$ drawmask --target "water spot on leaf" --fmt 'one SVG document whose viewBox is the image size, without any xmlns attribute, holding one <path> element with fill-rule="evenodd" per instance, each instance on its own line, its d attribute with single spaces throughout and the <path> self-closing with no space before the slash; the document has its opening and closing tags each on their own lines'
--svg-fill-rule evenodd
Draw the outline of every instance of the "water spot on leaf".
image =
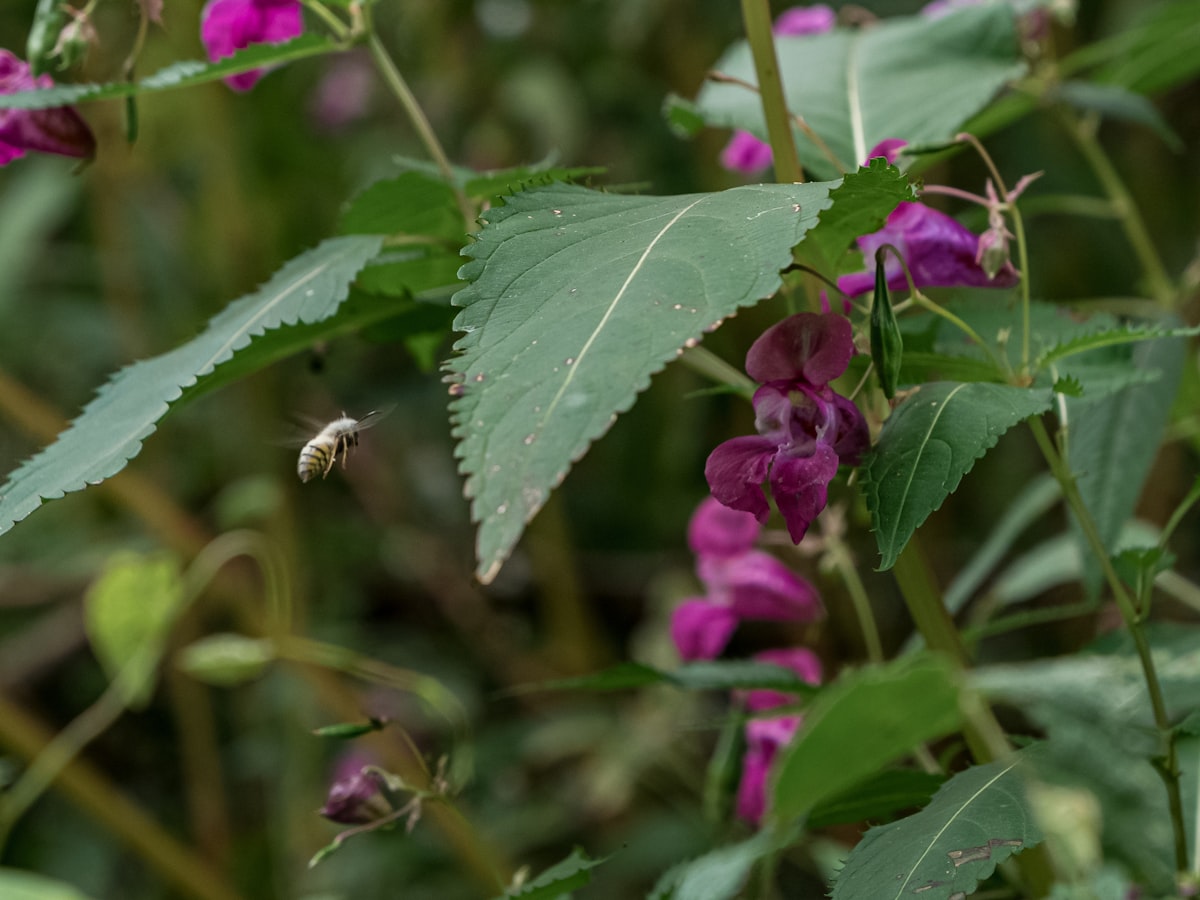
<svg viewBox="0 0 1200 900">
<path fill-rule="evenodd" d="M 485 373 L 478 373 L 474 378 L 475 383 L 482 383 L 485 379 Z"/>
<path fill-rule="evenodd" d="M 564 360 L 564 364 L 568 366 L 573 365 L 575 358 L 569 357 Z"/>
<path fill-rule="evenodd" d="M 530 433 L 523 438 L 523 444 L 527 446 L 532 445 L 536 439 L 536 434 Z"/>
</svg>

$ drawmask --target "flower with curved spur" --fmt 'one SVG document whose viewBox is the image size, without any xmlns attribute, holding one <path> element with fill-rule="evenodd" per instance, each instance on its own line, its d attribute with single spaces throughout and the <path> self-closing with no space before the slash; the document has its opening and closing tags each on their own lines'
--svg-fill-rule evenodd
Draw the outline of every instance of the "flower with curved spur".
<svg viewBox="0 0 1200 900">
<path fill-rule="evenodd" d="M 753 548 L 762 528 L 753 515 L 726 507 L 710 496 L 699 505 L 689 525 L 689 543 L 697 558 L 697 573 L 706 590 L 705 596 L 690 598 L 679 604 L 673 612 L 670 629 L 672 638 L 682 658 L 690 661 L 715 658 L 724 650 L 739 622 L 746 619 L 787 622 L 806 622 L 818 618 L 823 611 L 816 588 L 770 554 Z"/>
<path fill-rule="evenodd" d="M 766 783 L 770 768 L 780 749 L 790 743 L 803 720 L 799 714 L 789 714 L 768 718 L 753 718 L 745 726 L 746 749 L 742 763 L 742 775 L 737 792 L 737 812 L 739 817 L 750 824 L 759 825 L 766 808 Z M 771 663 L 794 670 L 803 680 L 815 685 L 820 683 L 822 672 L 821 664 L 815 654 L 804 648 L 766 650 L 755 657 L 758 661 Z M 761 690 L 748 692 L 745 699 L 747 712 L 757 713 L 794 703 L 794 697 L 777 692 Z"/>
<path fill-rule="evenodd" d="M 319 811 L 320 815 L 334 822 L 353 825 L 373 822 L 391 813 L 393 808 L 382 791 L 383 780 L 379 773 L 371 767 L 367 758 L 359 754 L 351 753 L 339 761 L 324 805 Z"/>
<path fill-rule="evenodd" d="M 736 130 L 720 156 L 721 166 L 730 171 L 751 175 L 759 174 L 772 166 L 773 156 L 770 145 L 748 131 Z M 773 33 L 778 36 L 797 36 L 827 33 L 835 28 L 837 15 L 831 7 L 823 4 L 793 7 L 782 12 L 776 19 L 773 26 Z"/>
<path fill-rule="evenodd" d="M 833 314 L 800 313 L 775 324 L 756 340 L 747 355 L 746 372 L 762 384 L 753 397 L 758 435 L 728 439 L 711 452 L 704 470 L 713 497 L 727 507 L 753 514 L 759 522 L 766 522 L 770 509 L 761 485 L 766 480 L 793 541 L 798 544 L 827 501 L 827 488 L 842 462 L 855 466 L 869 446 L 868 426 L 855 405 L 829 388 L 829 382 L 841 375 L 854 352 L 851 326 L 844 317 Z"/>
<path fill-rule="evenodd" d="M 285 42 L 303 33 L 303 22 L 300 0 L 210 0 L 202 12 L 201 36 L 210 60 L 214 61 L 231 56 L 237 51 L 254 44 L 275 44 Z M 246 91 L 252 88 L 265 73 L 266 69 L 256 69 L 227 77 L 224 82 L 236 91 Z"/>
<path fill-rule="evenodd" d="M 0 167 L 32 151 L 89 159 L 95 155 L 95 139 L 87 124 L 72 107 L 64 106 L 46 109 L 0 109 Z M 10 94 L 30 90 L 53 87 L 54 83 L 49 75 L 34 76 L 28 64 L 7 50 L 0 48 L 0 94 Z"/>
</svg>

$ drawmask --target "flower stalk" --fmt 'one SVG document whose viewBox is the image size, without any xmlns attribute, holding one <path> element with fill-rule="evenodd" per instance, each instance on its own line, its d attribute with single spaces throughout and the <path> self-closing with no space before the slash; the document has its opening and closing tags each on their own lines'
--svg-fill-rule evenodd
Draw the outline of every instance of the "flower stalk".
<svg viewBox="0 0 1200 900">
<path fill-rule="evenodd" d="M 806 179 L 798 157 L 791 126 L 791 121 L 780 77 L 779 65 L 772 32 L 772 24 L 768 0 L 742 0 L 741 6 L 745 31 L 754 61 L 770 145 L 772 150 L 775 176 L 780 183 L 801 183 Z"/>
</svg>

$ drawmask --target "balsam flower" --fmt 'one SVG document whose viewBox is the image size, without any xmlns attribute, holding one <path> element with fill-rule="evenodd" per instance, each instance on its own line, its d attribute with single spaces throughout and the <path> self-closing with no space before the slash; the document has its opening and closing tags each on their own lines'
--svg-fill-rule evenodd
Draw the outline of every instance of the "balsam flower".
<svg viewBox="0 0 1200 900">
<path fill-rule="evenodd" d="M 728 170 L 754 176 L 769 168 L 773 160 L 770 145 L 751 133 L 743 130 L 736 130 L 720 156 L 721 165 Z M 836 26 L 836 12 L 828 5 L 818 5 L 788 8 L 776 18 L 772 30 L 776 36 L 797 36 L 827 33 Z"/>
<path fill-rule="evenodd" d="M 766 522 L 770 509 L 761 485 L 766 480 L 793 541 L 798 544 L 826 503 L 828 486 L 842 462 L 855 466 L 869 446 L 868 426 L 855 405 L 829 388 L 829 383 L 843 373 L 854 351 L 851 326 L 843 316 L 800 313 L 775 324 L 756 340 L 747 355 L 746 372 L 762 384 L 753 397 L 758 435 L 734 438 L 716 447 L 706 461 L 705 474 L 713 497 L 725 506 L 753 514 L 759 522 Z"/>
<path fill-rule="evenodd" d="M 300 0 L 210 0 L 203 10 L 201 20 L 201 36 L 210 60 L 214 61 L 231 56 L 237 51 L 254 44 L 275 44 L 285 42 L 303 33 L 303 23 Z M 235 90 L 244 91 L 250 90 L 265 73 L 266 69 L 255 69 L 225 78 L 226 84 Z"/>
<path fill-rule="evenodd" d="M 686 660 L 713 659 L 722 652 L 740 621 L 751 620 L 804 622 L 818 618 L 822 612 L 819 595 L 813 586 L 770 554 L 753 547 L 762 527 L 752 515 L 725 507 L 711 497 L 700 503 L 689 524 L 689 542 L 697 558 L 697 574 L 707 590 L 704 597 L 689 598 L 677 606 L 672 616 L 671 635 L 682 658 Z"/>
<path fill-rule="evenodd" d="M 766 785 L 771 766 L 779 751 L 791 741 L 802 722 L 802 717 L 798 713 L 767 718 L 753 718 L 745 726 L 746 751 L 743 756 L 741 777 L 737 795 L 737 815 L 752 825 L 759 825 L 767 806 Z M 804 648 L 768 650 L 757 655 L 756 660 L 775 664 L 795 671 L 803 680 L 815 685 L 820 683 L 822 672 L 820 662 L 814 653 Z M 748 692 L 744 701 L 747 712 L 758 713 L 793 703 L 795 698 L 783 693 L 761 690 Z"/>
<path fill-rule="evenodd" d="M 353 825 L 371 823 L 391 813 L 393 808 L 382 791 L 383 778 L 370 765 L 366 757 L 356 754 L 348 754 L 338 764 L 324 805 L 319 811 L 320 815 L 337 823 Z"/>
<path fill-rule="evenodd" d="M 0 165 L 4 165 L 32 151 L 89 159 L 95 155 L 95 139 L 87 124 L 72 107 L 64 106 L 46 109 L 0 109 Z M 0 48 L 0 94 L 10 94 L 23 91 L 54 87 L 53 79 L 48 75 L 33 76 L 29 65 L 7 50 Z"/>
</svg>

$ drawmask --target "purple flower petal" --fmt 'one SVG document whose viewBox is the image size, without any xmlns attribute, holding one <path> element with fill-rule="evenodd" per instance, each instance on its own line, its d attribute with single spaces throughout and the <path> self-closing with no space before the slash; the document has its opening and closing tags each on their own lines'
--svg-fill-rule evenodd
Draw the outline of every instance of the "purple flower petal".
<svg viewBox="0 0 1200 900">
<path fill-rule="evenodd" d="M 871 159 L 878 157 L 882 157 L 890 164 L 894 163 L 900 152 L 903 147 L 907 146 L 907 140 L 896 138 L 888 138 L 880 142 L 868 152 L 867 157 L 862 165 L 867 165 Z"/>
<path fill-rule="evenodd" d="M 391 812 L 391 806 L 381 791 L 382 778 L 375 772 L 367 769 L 368 762 L 362 757 L 351 755 L 338 766 L 324 806 L 319 810 L 319 814 L 332 821 L 344 824 L 364 824 L 374 821 Z"/>
<path fill-rule="evenodd" d="M 702 599 L 689 599 L 678 605 L 673 612 L 670 627 L 671 636 L 682 659 L 689 661 L 714 659 L 724 649 L 737 625 L 737 618 L 733 611 L 727 607 Z"/>
<path fill-rule="evenodd" d="M 749 132 L 737 130 L 720 154 L 721 165 L 727 170 L 750 175 L 760 174 L 771 166 L 773 157 L 770 145 Z"/>
<path fill-rule="evenodd" d="M 800 543 L 809 527 L 823 509 L 827 499 L 827 486 L 836 474 L 839 462 L 837 454 L 831 445 L 818 441 L 811 457 L 788 457 L 781 454 L 772 465 L 770 476 L 771 490 L 777 506 L 785 521 L 790 536 L 794 543 Z"/>
<path fill-rule="evenodd" d="M 800 6 L 787 9 L 776 18 L 773 27 L 774 34 L 782 36 L 797 36 L 827 33 L 836 26 L 836 12 L 827 5 L 819 4 L 811 6 Z"/>
<path fill-rule="evenodd" d="M 211 0 L 202 12 L 201 37 L 211 60 L 215 61 L 232 55 L 237 51 L 253 44 L 274 44 L 284 42 L 301 34 L 303 30 L 303 23 L 300 0 Z M 265 73 L 266 69 L 257 69 L 225 78 L 226 84 L 238 91 L 248 91 Z"/>
<path fill-rule="evenodd" d="M 754 660 L 774 664 L 792 670 L 803 680 L 813 685 L 820 684 L 822 676 L 822 666 L 819 658 L 810 649 L 797 647 L 763 651 L 755 655 Z M 753 690 L 746 693 L 744 703 L 747 710 L 751 712 L 760 712 L 797 702 L 796 695 L 770 690 Z"/>
<path fill-rule="evenodd" d="M 743 771 L 738 791 L 737 812 L 739 817 L 753 825 L 759 824 L 766 810 L 766 785 L 770 766 L 779 749 L 791 741 L 801 721 L 799 716 L 781 716 L 770 719 L 756 719 L 748 722 L 745 729 L 747 749 L 743 759 Z"/>
<path fill-rule="evenodd" d="M 699 505 L 691 518 L 688 529 L 688 542 L 691 549 L 697 556 L 716 556 L 725 557 L 737 555 L 752 548 L 761 531 L 761 526 L 753 514 L 728 508 L 711 496 L 705 498 Z"/>
<path fill-rule="evenodd" d="M 728 605 L 738 619 L 753 619 L 773 621 L 811 621 L 819 617 L 823 611 L 818 592 L 812 584 L 798 575 L 771 554 L 756 549 L 728 558 L 702 557 L 698 560 L 697 573 L 709 588 L 712 598 Z"/>
<path fill-rule="evenodd" d="M 767 475 L 771 461 L 777 450 L 777 445 L 768 439 L 756 435 L 739 437 L 728 440 L 714 448 L 706 461 L 705 476 L 714 498 L 727 507 L 753 514 L 759 522 L 766 522 L 770 510 L 761 486 Z"/>
<path fill-rule="evenodd" d="M 71 106 L 36 110 L 10 109 L 0 110 L 0 166 L 24 155 L 26 151 L 36 151 L 78 158 L 92 158 L 95 153 L 95 139 L 89 127 Z M 53 81 L 47 74 L 34 78 L 28 64 L 7 50 L 0 49 L 0 95 L 53 86 Z"/>
<path fill-rule="evenodd" d="M 843 373 L 854 353 L 851 325 L 848 320 L 838 315 L 799 313 L 771 326 L 751 346 L 746 359 L 746 372 L 760 383 L 800 379 L 814 386 L 824 385 Z"/>
<path fill-rule="evenodd" d="M 1010 287 L 1018 281 L 1018 274 L 1011 264 L 1005 264 L 992 280 L 975 260 L 979 237 L 947 215 L 917 202 L 900 203 L 890 216 L 884 228 L 877 232 L 859 238 L 858 242 L 868 266 L 868 271 L 838 278 L 838 288 L 852 297 L 874 288 L 874 252 L 884 244 L 892 244 L 905 256 L 916 288 L 933 287 Z M 889 254 L 885 264 L 890 290 L 905 290 L 908 282 L 898 261 Z"/>
<path fill-rule="evenodd" d="M 870 448 L 869 428 L 860 410 L 852 401 L 835 393 L 833 399 L 837 424 L 837 436 L 832 447 L 837 454 L 841 463 L 851 465 L 858 465 L 862 454 Z"/>
</svg>

